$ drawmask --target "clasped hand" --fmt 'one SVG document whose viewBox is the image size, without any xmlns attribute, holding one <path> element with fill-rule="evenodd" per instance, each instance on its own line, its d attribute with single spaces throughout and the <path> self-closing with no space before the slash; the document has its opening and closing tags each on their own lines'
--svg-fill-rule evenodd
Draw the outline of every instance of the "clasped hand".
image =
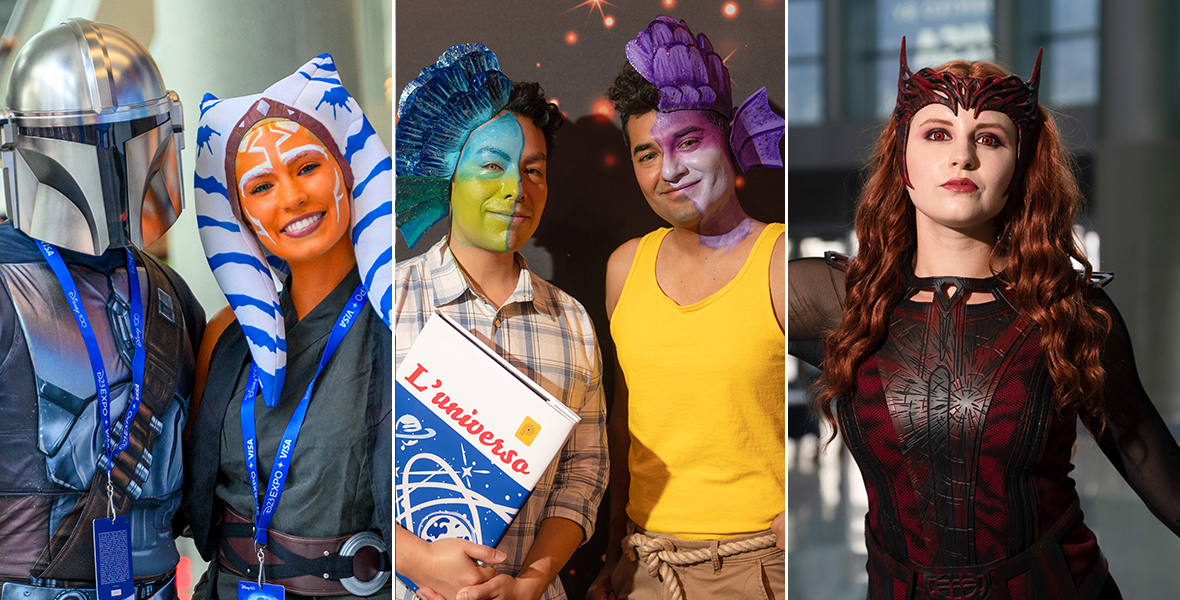
<svg viewBox="0 0 1180 600">
<path fill-rule="evenodd" d="M 447 538 L 432 542 L 427 545 L 427 556 L 422 557 L 425 574 L 414 582 L 420 586 L 416 594 L 423 600 L 455 600 L 460 592 L 471 586 L 476 586 L 497 577 L 498 573 L 491 565 L 498 564 L 505 560 L 505 554 L 490 547 L 476 544 L 466 540 Z"/>
</svg>

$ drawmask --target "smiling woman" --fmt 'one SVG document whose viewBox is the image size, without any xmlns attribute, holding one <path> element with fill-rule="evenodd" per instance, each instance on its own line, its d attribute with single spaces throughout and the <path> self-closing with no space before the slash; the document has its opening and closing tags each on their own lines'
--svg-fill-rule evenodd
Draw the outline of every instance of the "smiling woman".
<svg viewBox="0 0 1180 600">
<path fill-rule="evenodd" d="M 233 598 L 254 593 L 260 579 L 293 595 L 357 597 L 388 593 L 391 536 L 391 332 L 387 320 L 392 304 L 392 160 L 357 104 L 340 84 L 332 57 L 323 54 L 259 95 L 221 100 L 207 94 L 201 106 L 201 129 L 210 135 L 196 162 L 197 206 L 204 250 L 230 305 L 210 320 L 197 359 L 197 381 L 187 442 L 185 507 L 197 547 L 211 566 L 194 594 L 199 598 Z M 316 567 L 313 559 L 338 567 Z"/>
<path fill-rule="evenodd" d="M 316 268 L 318 275 L 310 279 L 325 279 L 324 267 L 342 269 L 340 276 L 353 268 L 356 262 L 348 232 L 350 223 L 350 200 L 339 163 L 325 145 L 309 129 L 290 120 L 265 119 L 254 125 L 242 139 L 235 160 L 239 201 L 243 215 L 252 225 L 260 243 L 272 254 L 286 261 L 293 271 L 293 283 L 303 283 L 303 277 L 296 277 L 295 272 L 306 267 Z"/>
</svg>

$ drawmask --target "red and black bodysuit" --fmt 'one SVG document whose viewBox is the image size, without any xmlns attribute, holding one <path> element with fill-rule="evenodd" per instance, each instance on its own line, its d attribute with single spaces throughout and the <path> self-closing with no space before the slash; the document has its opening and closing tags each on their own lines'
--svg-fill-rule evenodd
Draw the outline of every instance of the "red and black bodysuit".
<svg viewBox="0 0 1180 600">
<path fill-rule="evenodd" d="M 908 275 L 908 288 L 892 311 L 887 341 L 857 369 L 855 394 L 835 402 L 841 433 L 863 474 L 870 502 L 866 529 L 870 600 L 1120 598 L 1092 532 L 1083 522 L 1071 470 L 1071 451 L 1076 438 L 1076 413 L 1056 409 L 1052 382 L 1040 344 L 1040 328 L 1010 298 L 999 279 L 921 278 Z M 1090 300 L 1110 313 L 1113 324 L 1104 350 L 1106 427 L 1096 439 L 1103 452 L 1158 517 L 1180 536 L 1180 450 L 1139 382 L 1125 325 L 1108 296 L 1095 285 Z M 823 335 L 837 326 L 843 313 L 844 275 L 837 260 L 804 259 L 790 262 L 788 335 L 792 354 L 820 367 Z M 969 291 L 991 296 L 992 300 L 974 305 L 963 301 Z M 934 291 L 932 303 L 911 300 L 918 291 Z"/>
</svg>

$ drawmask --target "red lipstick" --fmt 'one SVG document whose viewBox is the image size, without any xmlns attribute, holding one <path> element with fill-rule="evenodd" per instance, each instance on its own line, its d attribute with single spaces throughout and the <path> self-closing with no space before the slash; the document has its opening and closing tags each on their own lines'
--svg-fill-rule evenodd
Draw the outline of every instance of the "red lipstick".
<svg viewBox="0 0 1180 600">
<path fill-rule="evenodd" d="M 970 193 L 978 190 L 978 186 L 974 182 L 967 178 L 957 178 L 946 181 L 941 187 L 956 193 Z"/>
</svg>

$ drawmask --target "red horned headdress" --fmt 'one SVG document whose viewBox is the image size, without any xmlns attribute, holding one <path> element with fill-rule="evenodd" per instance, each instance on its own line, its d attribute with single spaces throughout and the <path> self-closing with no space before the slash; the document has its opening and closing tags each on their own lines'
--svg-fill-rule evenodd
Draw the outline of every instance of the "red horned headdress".
<svg viewBox="0 0 1180 600">
<path fill-rule="evenodd" d="M 905 160 L 909 126 L 912 118 L 921 108 L 934 103 L 945 105 L 957 114 L 960 108 L 973 110 L 977 118 L 982 111 L 991 110 L 1001 112 L 1010 117 L 1017 128 L 1016 149 L 1017 153 L 1016 170 L 1011 186 L 1015 185 L 1035 150 L 1041 122 L 1038 106 L 1038 94 L 1040 75 L 1041 51 L 1038 56 L 1030 78 L 1026 81 L 1016 75 L 977 77 L 962 77 L 949 72 L 924 68 L 913 74 L 907 65 L 905 38 L 902 38 L 897 100 L 894 116 L 897 133 L 897 148 L 902 178 L 906 186 L 912 189 Z"/>
</svg>

